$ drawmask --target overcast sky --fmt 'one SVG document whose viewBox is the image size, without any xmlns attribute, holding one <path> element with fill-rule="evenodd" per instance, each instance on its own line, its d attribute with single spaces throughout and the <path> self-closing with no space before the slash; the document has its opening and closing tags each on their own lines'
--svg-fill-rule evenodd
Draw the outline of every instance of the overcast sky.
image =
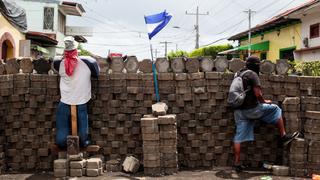
<svg viewBox="0 0 320 180">
<path fill-rule="evenodd" d="M 72 26 L 92 26 L 94 33 L 92 37 L 87 37 L 88 43 L 84 45 L 86 49 L 94 53 L 103 57 L 107 56 L 109 50 L 114 53 L 122 53 L 128 55 L 136 55 L 140 61 L 145 58 L 150 58 L 149 42 L 146 31 L 146 26 L 144 20 L 144 15 L 148 15 L 158 13 L 164 10 L 172 14 L 172 18 L 168 25 L 158 34 L 152 40 L 153 49 L 157 49 L 157 56 L 164 56 L 164 44 L 159 43 L 166 41 L 171 42 L 168 46 L 168 52 L 178 49 L 179 50 L 190 51 L 194 49 L 195 45 L 195 33 L 194 29 L 195 21 L 195 16 L 186 15 L 186 10 L 189 13 L 195 13 L 197 5 L 199 8 L 199 12 L 204 14 L 209 11 L 209 15 L 199 16 L 200 38 L 200 47 L 216 41 L 220 39 L 225 38 L 248 29 L 248 16 L 244 11 L 250 8 L 255 12 L 252 21 L 252 25 L 254 26 L 288 9 L 292 8 L 308 1 L 309 0 L 206 0 L 78 0 L 84 7 L 87 13 L 82 17 L 68 17 L 67 21 L 67 25 Z M 225 40 L 216 42 L 215 44 L 225 44 L 229 42 Z"/>
</svg>

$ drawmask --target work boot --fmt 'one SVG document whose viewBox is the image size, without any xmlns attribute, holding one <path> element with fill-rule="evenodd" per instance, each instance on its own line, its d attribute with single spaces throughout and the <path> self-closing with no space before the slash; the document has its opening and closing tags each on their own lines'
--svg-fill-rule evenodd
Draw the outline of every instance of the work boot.
<svg viewBox="0 0 320 180">
<path fill-rule="evenodd" d="M 288 145 L 291 141 L 298 137 L 300 134 L 299 132 L 295 132 L 291 134 L 286 134 L 282 137 L 281 138 L 282 143 L 284 146 Z"/>
</svg>

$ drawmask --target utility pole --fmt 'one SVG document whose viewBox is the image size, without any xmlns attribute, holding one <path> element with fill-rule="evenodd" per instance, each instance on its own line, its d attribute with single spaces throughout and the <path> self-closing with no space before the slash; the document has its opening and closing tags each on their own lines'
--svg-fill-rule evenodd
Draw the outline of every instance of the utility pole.
<svg viewBox="0 0 320 180">
<path fill-rule="evenodd" d="M 176 53 L 178 50 L 178 44 L 176 42 Z"/>
<path fill-rule="evenodd" d="M 160 42 L 160 44 L 165 44 L 165 57 L 167 57 L 167 44 L 173 43 L 171 42 L 163 41 L 165 42 Z"/>
<path fill-rule="evenodd" d="M 156 49 L 152 50 L 155 51 L 152 53 L 155 53 L 155 58 L 159 57 L 157 56 L 159 52 L 160 53 L 161 52 Z"/>
<path fill-rule="evenodd" d="M 248 50 L 248 56 L 251 56 L 251 27 L 252 13 L 254 13 L 257 11 L 253 11 L 250 9 L 247 11 L 243 11 L 246 13 L 248 13 L 249 22 L 249 26 L 248 41 L 249 45 Z"/>
<path fill-rule="evenodd" d="M 186 10 L 186 15 L 195 15 L 196 17 L 196 23 L 195 27 L 196 33 L 196 44 L 195 49 L 198 49 L 199 47 L 199 35 L 200 37 L 199 32 L 199 15 L 209 15 L 209 12 L 208 12 L 205 14 L 203 14 L 199 13 L 199 8 L 197 5 L 196 13 L 188 13 Z"/>
</svg>

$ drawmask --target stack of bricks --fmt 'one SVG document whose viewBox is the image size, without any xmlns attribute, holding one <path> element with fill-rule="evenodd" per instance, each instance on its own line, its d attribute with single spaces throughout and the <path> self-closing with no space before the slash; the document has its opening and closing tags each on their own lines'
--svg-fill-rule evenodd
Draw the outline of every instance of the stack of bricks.
<svg viewBox="0 0 320 180">
<path fill-rule="evenodd" d="M 161 173 L 160 152 L 160 138 L 158 122 L 158 118 L 154 117 L 150 115 L 145 115 L 141 120 L 141 127 L 143 143 L 143 158 L 144 174 L 149 175 L 158 175 Z"/>
<path fill-rule="evenodd" d="M 57 178 L 61 178 L 69 176 L 69 163 L 67 159 L 56 159 L 58 160 L 54 160 L 54 176 Z"/>
<path fill-rule="evenodd" d="M 87 158 L 86 165 L 86 176 L 91 177 L 96 177 L 102 175 L 103 173 L 102 160 L 99 158 L 89 158 L 88 160 Z"/>
<path fill-rule="evenodd" d="M 69 173 L 70 177 L 81 177 L 86 175 L 86 167 L 87 161 L 85 159 L 81 158 L 79 159 L 69 159 L 69 168 L 70 166 Z"/>
<path fill-rule="evenodd" d="M 320 126 L 320 111 L 307 111 L 306 114 L 306 121 L 304 125 L 305 135 L 305 139 L 309 141 L 308 158 L 307 162 L 308 174 L 310 176 L 314 173 L 316 174 L 320 173 L 320 146 L 320 134 L 319 130 Z"/>
<path fill-rule="evenodd" d="M 294 140 L 291 143 L 289 153 L 289 162 L 288 164 L 290 168 L 290 174 L 293 176 L 298 177 L 302 177 L 306 176 L 307 172 L 306 164 L 307 158 L 308 142 L 304 139 L 299 138 Z"/>
<path fill-rule="evenodd" d="M 141 125 L 143 144 L 143 156 L 144 174 L 148 175 L 172 174 L 178 172 L 178 165 L 177 142 L 177 132 L 176 115 L 166 115 L 167 105 L 163 103 L 158 103 L 152 106 L 153 115 L 145 115 L 141 120 Z"/>
<path fill-rule="evenodd" d="M 176 115 L 167 115 L 163 116 L 158 116 L 158 122 L 160 137 L 160 160 L 161 172 L 165 174 L 170 174 L 177 173 L 178 169 L 178 163 L 177 142 L 177 132 Z"/>
<path fill-rule="evenodd" d="M 283 115 L 285 120 L 285 124 L 286 132 L 288 133 L 292 133 L 297 131 L 301 132 L 302 128 L 301 125 L 302 127 L 300 116 L 300 98 L 298 97 L 287 97 L 283 102 Z"/>
</svg>

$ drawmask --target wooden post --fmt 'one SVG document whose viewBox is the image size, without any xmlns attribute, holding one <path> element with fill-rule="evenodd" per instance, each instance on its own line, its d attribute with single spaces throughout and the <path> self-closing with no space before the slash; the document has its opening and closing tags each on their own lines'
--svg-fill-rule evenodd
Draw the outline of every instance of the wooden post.
<svg viewBox="0 0 320 180">
<path fill-rule="evenodd" d="M 71 105 L 71 120 L 72 132 L 72 136 L 77 136 L 77 109 L 76 105 Z"/>
</svg>

